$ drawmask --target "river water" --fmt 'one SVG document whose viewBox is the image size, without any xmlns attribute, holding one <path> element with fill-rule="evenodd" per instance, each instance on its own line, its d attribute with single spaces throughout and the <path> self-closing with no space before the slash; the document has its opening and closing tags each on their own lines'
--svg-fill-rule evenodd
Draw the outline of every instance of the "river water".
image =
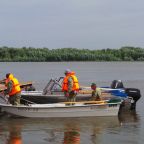
<svg viewBox="0 0 144 144">
<path fill-rule="evenodd" d="M 18 78 L 20 82 L 25 82 L 32 81 L 37 90 L 42 90 L 50 79 L 62 76 L 64 76 L 64 70 L 68 68 L 75 71 L 81 85 L 89 86 L 93 82 L 97 83 L 98 86 L 109 86 L 113 80 L 117 79 L 121 79 L 125 87 L 130 88 L 136 88 L 140 89 L 142 95 L 141 99 L 137 103 L 137 107 L 136 112 L 123 112 L 120 116 L 110 117 L 105 117 L 71 118 L 55 118 L 43 119 L 21 118 L 12 118 L 5 116 L 0 116 L 0 144 L 16 144 L 13 142 L 18 141 L 22 144 L 87 144 L 111 144 L 115 143 L 120 144 L 143 144 L 144 140 L 144 108 L 143 104 L 144 98 L 143 99 L 144 89 L 144 62 L 49 62 L 31 62 L 27 63 L 15 62 L 0 62 L 0 79 L 4 78 L 6 73 L 11 72 Z"/>
</svg>

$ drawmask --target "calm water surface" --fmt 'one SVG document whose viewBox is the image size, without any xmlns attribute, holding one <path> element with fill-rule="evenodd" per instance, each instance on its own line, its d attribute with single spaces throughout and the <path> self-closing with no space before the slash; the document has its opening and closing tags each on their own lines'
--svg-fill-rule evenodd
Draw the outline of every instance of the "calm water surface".
<svg viewBox="0 0 144 144">
<path fill-rule="evenodd" d="M 100 86 L 109 86 L 112 80 L 117 79 L 121 79 L 123 82 L 125 87 L 136 88 L 141 90 L 142 97 L 138 102 L 136 112 L 125 112 L 118 117 L 101 117 L 83 118 L 79 118 L 41 119 L 19 118 L 10 118 L 6 116 L 0 116 L 0 144 L 14 144 L 15 139 L 23 144 L 80 144 L 111 144 L 115 143 L 120 144 L 143 144 L 144 140 L 144 108 L 143 104 L 144 98 L 143 99 L 144 89 L 144 62 L 66 62 L 40 63 L 32 63 L 0 63 L 0 79 L 4 78 L 6 73 L 11 72 L 22 82 L 32 81 L 38 90 L 42 90 L 47 83 L 51 78 L 55 78 L 63 75 L 65 69 L 69 68 L 74 71 L 75 71 L 79 79 L 81 85 L 89 85 L 93 82 L 95 82 Z"/>
</svg>

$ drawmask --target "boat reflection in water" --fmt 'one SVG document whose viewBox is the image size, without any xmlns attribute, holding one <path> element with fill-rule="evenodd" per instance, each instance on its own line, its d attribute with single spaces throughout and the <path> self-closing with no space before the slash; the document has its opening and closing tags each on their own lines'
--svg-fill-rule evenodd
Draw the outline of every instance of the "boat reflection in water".
<svg viewBox="0 0 144 144">
<path fill-rule="evenodd" d="M 73 125 L 69 125 L 69 124 L 65 126 L 64 131 L 64 137 L 63 144 L 80 144 L 80 130 L 79 126 Z"/>
<path fill-rule="evenodd" d="M 43 118 L 45 119 L 37 118 L 8 118 L 10 117 L 1 118 L 0 121 L 1 132 L 0 137 L 0 141 L 4 143 L 1 144 L 22 144 L 29 143 L 33 144 L 38 143 L 48 144 L 49 143 L 54 144 L 58 143 L 67 144 L 76 144 L 91 143 L 93 144 L 98 143 L 96 144 L 101 143 L 104 141 L 108 141 L 104 138 L 105 136 L 103 135 L 108 135 L 114 133 L 112 132 L 117 132 L 117 137 L 119 137 L 119 132 L 120 128 L 124 133 L 125 129 L 122 128 L 122 125 L 132 123 L 137 123 L 139 120 L 139 118 L 135 111 L 132 113 L 123 113 L 117 117 L 116 116 L 112 117 L 103 117 L 71 118 Z"/>
<path fill-rule="evenodd" d="M 14 127 L 16 126 L 12 127 L 9 131 L 9 136 L 7 142 L 7 144 L 22 144 L 22 138 L 21 131 L 21 127 L 19 126 Z"/>
<path fill-rule="evenodd" d="M 140 121 L 140 117 L 139 116 L 135 110 L 133 111 L 129 111 L 129 112 L 125 110 L 123 110 L 118 116 L 120 124 L 131 123 L 138 123 Z"/>
<path fill-rule="evenodd" d="M 22 140 L 22 133 L 21 135 L 22 128 L 22 124 L 18 122 L 13 122 L 15 123 L 11 122 L 13 123 L 10 122 L 9 124 L 8 122 L 5 128 L 4 129 L 3 128 L 4 133 L 0 134 L 3 136 L 4 144 L 22 144 L 23 143 Z M 6 128 L 8 130 L 8 134 L 7 131 L 5 134 L 5 129 Z M 3 137 L 0 138 L 1 140 L 2 138 Z M 2 126 L 1 127 L 2 129 Z M 5 138 L 7 139 L 4 139 Z"/>
</svg>

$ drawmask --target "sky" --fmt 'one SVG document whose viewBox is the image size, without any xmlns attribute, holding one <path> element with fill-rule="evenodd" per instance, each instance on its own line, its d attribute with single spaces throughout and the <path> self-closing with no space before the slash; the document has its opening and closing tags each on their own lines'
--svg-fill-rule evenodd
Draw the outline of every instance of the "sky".
<svg viewBox="0 0 144 144">
<path fill-rule="evenodd" d="M 124 46 L 128 46 L 139 47 L 144 48 L 144 0 L 0 0 L 0 47 L 4 46 L 13 47 L 30 47 L 41 48 L 45 47 L 50 49 L 72 47 L 70 48 L 91 49 L 120 48 Z"/>
</svg>

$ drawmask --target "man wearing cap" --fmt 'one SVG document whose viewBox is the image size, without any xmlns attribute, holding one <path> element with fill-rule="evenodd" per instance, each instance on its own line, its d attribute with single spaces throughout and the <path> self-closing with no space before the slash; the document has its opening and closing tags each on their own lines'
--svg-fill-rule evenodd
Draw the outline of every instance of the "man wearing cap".
<svg viewBox="0 0 144 144">
<path fill-rule="evenodd" d="M 100 101 L 101 99 L 101 91 L 98 87 L 97 89 L 97 85 L 94 83 L 92 83 L 91 86 L 92 92 L 91 99 L 89 100 Z"/>
<path fill-rule="evenodd" d="M 75 76 L 75 72 L 74 72 L 69 69 L 68 68 L 65 72 L 65 76 L 62 84 L 62 90 L 64 93 L 65 97 L 66 97 L 68 102 L 75 102 L 75 100 L 77 93 L 79 90 L 79 85 L 77 77 Z"/>
</svg>

